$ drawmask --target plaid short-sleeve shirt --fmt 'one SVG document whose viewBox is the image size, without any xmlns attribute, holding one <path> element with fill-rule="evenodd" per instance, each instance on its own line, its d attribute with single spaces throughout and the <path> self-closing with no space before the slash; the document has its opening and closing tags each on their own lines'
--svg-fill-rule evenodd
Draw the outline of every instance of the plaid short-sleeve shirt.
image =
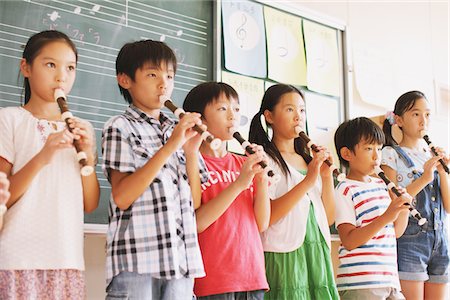
<svg viewBox="0 0 450 300">
<path fill-rule="evenodd" d="M 204 270 L 197 238 L 197 230 L 193 205 L 186 169 L 186 159 L 183 151 L 180 149 L 171 155 L 169 159 L 146 190 L 127 210 L 123 211 L 118 208 L 111 196 L 109 207 L 109 225 L 107 237 L 107 284 L 122 271 L 135 272 L 141 274 L 150 274 L 156 278 L 171 279 L 185 277 L 194 278 L 204 276 Z M 109 120 L 105 125 L 102 138 L 103 160 L 102 168 L 109 180 L 109 171 L 113 169 L 123 173 L 136 171 L 144 165 L 167 141 L 177 123 L 161 112 L 159 120 L 152 118 L 131 104 L 124 113 Z M 199 163 L 201 182 L 205 183 L 209 177 L 203 160 L 199 155 Z"/>
</svg>

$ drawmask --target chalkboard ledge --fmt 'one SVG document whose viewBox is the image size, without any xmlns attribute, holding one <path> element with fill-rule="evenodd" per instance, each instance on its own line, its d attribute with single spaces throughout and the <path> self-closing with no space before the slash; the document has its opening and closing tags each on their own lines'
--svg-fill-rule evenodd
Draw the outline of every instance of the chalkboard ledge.
<svg viewBox="0 0 450 300">
<path fill-rule="evenodd" d="M 86 224 L 85 222 L 84 227 L 84 232 L 85 234 L 94 235 L 106 235 L 108 227 L 108 225 L 104 224 Z"/>
</svg>

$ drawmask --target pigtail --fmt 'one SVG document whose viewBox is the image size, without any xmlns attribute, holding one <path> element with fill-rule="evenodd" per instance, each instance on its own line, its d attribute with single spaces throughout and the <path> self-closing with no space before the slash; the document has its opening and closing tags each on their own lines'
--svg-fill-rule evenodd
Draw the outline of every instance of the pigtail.
<svg viewBox="0 0 450 300">
<path fill-rule="evenodd" d="M 388 117 L 387 116 L 383 123 L 383 132 L 385 136 L 385 142 L 384 147 L 389 146 L 397 146 L 398 144 L 395 140 L 392 135 L 392 131 L 393 121 Z M 392 112 L 391 112 L 392 114 L 394 113 Z"/>
<path fill-rule="evenodd" d="M 266 153 L 278 164 L 282 171 L 285 176 L 290 175 L 290 172 L 286 163 L 282 157 L 281 154 L 273 142 L 269 139 L 268 135 L 261 122 L 261 118 L 264 117 L 263 112 L 259 111 L 253 118 L 250 125 L 249 138 L 249 142 L 257 144 L 263 146 Z"/>
</svg>

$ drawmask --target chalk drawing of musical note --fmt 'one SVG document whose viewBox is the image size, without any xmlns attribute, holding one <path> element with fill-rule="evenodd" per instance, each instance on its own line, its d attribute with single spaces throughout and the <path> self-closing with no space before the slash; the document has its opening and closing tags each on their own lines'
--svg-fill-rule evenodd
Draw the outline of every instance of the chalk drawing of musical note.
<svg viewBox="0 0 450 300">
<path fill-rule="evenodd" d="M 74 10 L 75 15 L 76 14 L 80 14 L 81 12 L 81 7 L 77 6 Z"/>
<path fill-rule="evenodd" d="M 92 8 L 90 12 L 90 14 L 94 14 L 93 15 L 100 10 L 101 6 L 97 4 L 95 4 Z"/>
<path fill-rule="evenodd" d="M 236 30 L 236 35 L 237 39 L 241 41 L 240 49 L 244 47 L 244 42 L 247 37 L 247 32 L 245 27 L 244 27 L 247 22 L 247 18 L 245 14 L 243 12 L 241 22 L 241 24 Z"/>
<path fill-rule="evenodd" d="M 51 14 L 47 14 L 47 16 L 48 16 L 50 20 L 54 22 L 55 21 L 59 18 L 60 18 L 60 16 L 58 12 L 57 11 L 53 11 Z"/>
</svg>

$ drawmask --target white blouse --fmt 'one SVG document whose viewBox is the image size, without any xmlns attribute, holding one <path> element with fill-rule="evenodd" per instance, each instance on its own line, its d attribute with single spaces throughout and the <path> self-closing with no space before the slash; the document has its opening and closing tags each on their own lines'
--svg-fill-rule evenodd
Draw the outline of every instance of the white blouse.
<svg viewBox="0 0 450 300">
<path fill-rule="evenodd" d="M 321 183 L 320 176 L 315 185 L 291 210 L 288 214 L 272 225 L 265 231 L 261 235 L 264 251 L 269 252 L 273 252 L 284 253 L 291 252 L 301 247 L 305 239 L 307 222 L 311 201 L 313 204 L 315 216 L 321 232 L 329 248 L 331 247 L 331 241 L 329 228 L 325 210 L 321 198 Z M 303 180 L 305 176 L 293 167 L 287 164 L 291 174 L 285 177 L 277 164 L 271 159 L 270 164 L 275 173 L 282 175 L 280 182 L 269 185 L 269 197 L 274 200 L 282 196 L 292 189 L 297 184 Z"/>
<path fill-rule="evenodd" d="M 76 152 L 73 148 L 61 150 L 56 152 L 51 162 L 39 171 L 24 194 L 5 214 L 3 228 L 0 232 L 0 270 L 65 269 L 71 269 L 84 270 L 83 247 L 83 198 L 79 164 L 76 159 Z M 0 155 L 13 165 L 12 174 L 17 173 L 42 149 L 49 134 L 53 132 L 62 131 L 65 127 L 65 123 L 37 119 L 29 112 L 21 107 L 8 107 L 0 110 Z"/>
</svg>

